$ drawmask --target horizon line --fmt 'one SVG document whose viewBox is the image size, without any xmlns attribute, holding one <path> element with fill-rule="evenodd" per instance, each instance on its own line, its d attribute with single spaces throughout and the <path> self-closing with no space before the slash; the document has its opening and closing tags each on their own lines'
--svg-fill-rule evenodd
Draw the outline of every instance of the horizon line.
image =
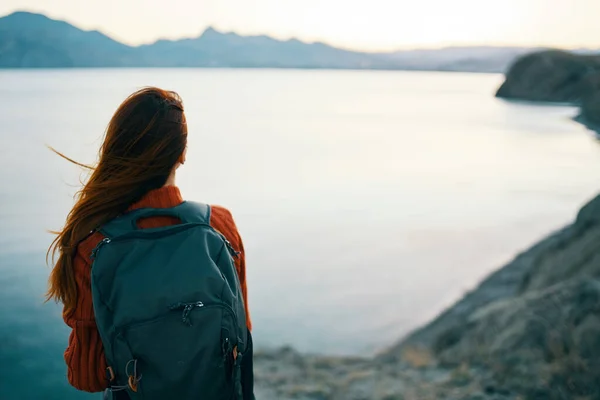
<svg viewBox="0 0 600 400">
<path fill-rule="evenodd" d="M 436 45 L 420 45 L 416 44 L 410 47 L 391 47 L 379 49 L 354 48 L 343 45 L 338 45 L 327 41 L 319 40 L 310 41 L 297 36 L 281 37 L 276 35 L 264 33 L 241 34 L 233 30 L 227 30 L 219 28 L 212 24 L 205 26 L 199 34 L 175 37 L 158 37 L 146 42 L 134 43 L 118 39 L 98 28 L 86 29 L 82 28 L 67 18 L 57 18 L 49 16 L 47 13 L 31 9 L 19 8 L 0 16 L 0 19 L 8 17 L 14 14 L 23 13 L 42 16 L 52 21 L 67 23 L 75 28 L 85 32 L 97 32 L 107 37 L 116 42 L 133 48 L 153 45 L 160 41 L 167 41 L 174 42 L 178 41 L 198 39 L 208 31 L 211 30 L 223 35 L 232 34 L 241 37 L 265 37 L 282 42 L 298 41 L 308 45 L 315 44 L 320 44 L 342 50 L 361 53 L 379 54 L 382 53 L 395 53 L 415 51 L 432 51 L 448 49 L 467 49 L 471 48 L 518 49 L 530 50 L 541 49 L 551 49 L 571 51 L 582 51 L 597 50 L 596 48 L 581 46 L 572 47 L 541 45 L 521 45 L 502 43 L 440 43 Z"/>
</svg>

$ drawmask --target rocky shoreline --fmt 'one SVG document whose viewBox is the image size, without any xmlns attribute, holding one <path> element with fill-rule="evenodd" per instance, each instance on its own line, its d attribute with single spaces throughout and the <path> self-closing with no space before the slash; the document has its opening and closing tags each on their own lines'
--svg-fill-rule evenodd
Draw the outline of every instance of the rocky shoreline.
<svg viewBox="0 0 600 400">
<path fill-rule="evenodd" d="M 523 100 L 547 103 L 557 103 L 570 104 L 580 107 L 580 113 L 573 119 L 600 135 L 600 55 L 579 55 L 563 51 L 549 50 L 532 53 L 518 58 L 508 70 L 505 81 L 497 91 L 496 96 L 500 98 L 511 100 Z"/>
<path fill-rule="evenodd" d="M 518 399 L 579 400 L 600 398 L 600 195 L 582 208 L 573 223 L 547 237 L 492 274 L 476 288 L 430 323 L 419 329 L 375 357 L 369 358 L 351 358 L 302 355 L 289 348 L 258 352 L 255 361 L 257 399 L 349 400 L 370 399 L 380 400 L 463 399 L 475 400 Z"/>
<path fill-rule="evenodd" d="M 488 277 L 477 287 L 429 323 L 374 357 L 360 358 L 303 355 L 289 348 L 258 352 L 255 363 L 257 398 L 263 400 L 427 400 L 431 399 L 466 400 L 585 400 L 600 399 L 600 195 L 582 207 L 573 223 L 545 238 Z M 496 96 L 503 99 L 570 104 L 580 107 L 580 114 L 574 119 L 600 135 L 600 56 L 587 56 L 558 51 L 544 51 L 523 56 L 513 64 Z"/>
</svg>

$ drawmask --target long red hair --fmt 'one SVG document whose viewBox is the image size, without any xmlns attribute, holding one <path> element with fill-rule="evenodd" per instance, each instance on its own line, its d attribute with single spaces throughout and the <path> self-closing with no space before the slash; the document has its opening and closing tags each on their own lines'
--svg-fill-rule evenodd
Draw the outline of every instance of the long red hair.
<svg viewBox="0 0 600 400">
<path fill-rule="evenodd" d="M 164 186 L 176 165 L 180 160 L 187 144 L 187 129 L 182 100 L 175 92 L 149 87 L 131 94 L 118 108 L 111 119 L 99 152 L 99 159 L 96 166 L 88 166 L 77 162 L 52 149 L 59 155 L 76 164 L 89 169 L 91 173 L 88 180 L 76 194 L 76 203 L 67 216 L 65 226 L 57 235 L 48 249 L 47 258 L 51 258 L 54 265 L 50 274 L 47 300 L 53 299 L 64 304 L 66 313 L 75 308 L 77 300 L 77 293 L 73 259 L 79 243 L 93 231 L 103 224 L 127 210 L 129 206 L 138 200 L 149 191 Z"/>
</svg>

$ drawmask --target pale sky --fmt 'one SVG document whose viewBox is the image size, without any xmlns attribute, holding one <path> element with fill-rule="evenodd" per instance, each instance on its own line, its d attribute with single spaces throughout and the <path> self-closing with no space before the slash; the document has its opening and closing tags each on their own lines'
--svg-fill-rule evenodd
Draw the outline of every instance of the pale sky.
<svg viewBox="0 0 600 400">
<path fill-rule="evenodd" d="M 55 19 L 63 19 L 83 29 L 97 29 L 120 41 L 130 44 L 148 43 L 160 38 L 196 37 L 209 25 L 221 30 L 235 31 L 241 34 L 266 34 L 282 39 L 293 37 L 308 41 L 322 41 L 342 47 L 371 51 L 423 47 L 473 44 L 502 45 L 540 45 L 570 48 L 579 47 L 600 48 L 600 0 L 1 0 L 0 5 L 0 16 L 16 10 L 41 12 Z"/>
</svg>

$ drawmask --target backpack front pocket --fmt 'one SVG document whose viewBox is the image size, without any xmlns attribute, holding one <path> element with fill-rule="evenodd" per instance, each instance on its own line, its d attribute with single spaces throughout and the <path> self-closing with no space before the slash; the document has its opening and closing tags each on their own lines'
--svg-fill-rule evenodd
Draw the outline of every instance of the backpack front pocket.
<svg viewBox="0 0 600 400">
<path fill-rule="evenodd" d="M 230 400 L 234 388 L 232 380 L 232 366 L 224 349 L 224 343 L 237 343 L 237 337 L 223 337 L 223 332 L 230 332 L 223 329 L 223 323 L 232 320 L 232 313 L 229 308 L 223 305 L 206 305 L 199 302 L 175 305 L 165 314 L 153 319 L 132 324 L 121 328 L 120 334 L 127 346 L 129 355 L 136 361 L 136 392 L 129 388 L 130 396 L 134 399 L 157 399 L 174 398 L 183 400 L 200 398 L 220 400 Z M 127 373 L 130 377 L 133 372 L 130 364 Z M 130 361 L 120 357 L 120 364 Z"/>
</svg>

